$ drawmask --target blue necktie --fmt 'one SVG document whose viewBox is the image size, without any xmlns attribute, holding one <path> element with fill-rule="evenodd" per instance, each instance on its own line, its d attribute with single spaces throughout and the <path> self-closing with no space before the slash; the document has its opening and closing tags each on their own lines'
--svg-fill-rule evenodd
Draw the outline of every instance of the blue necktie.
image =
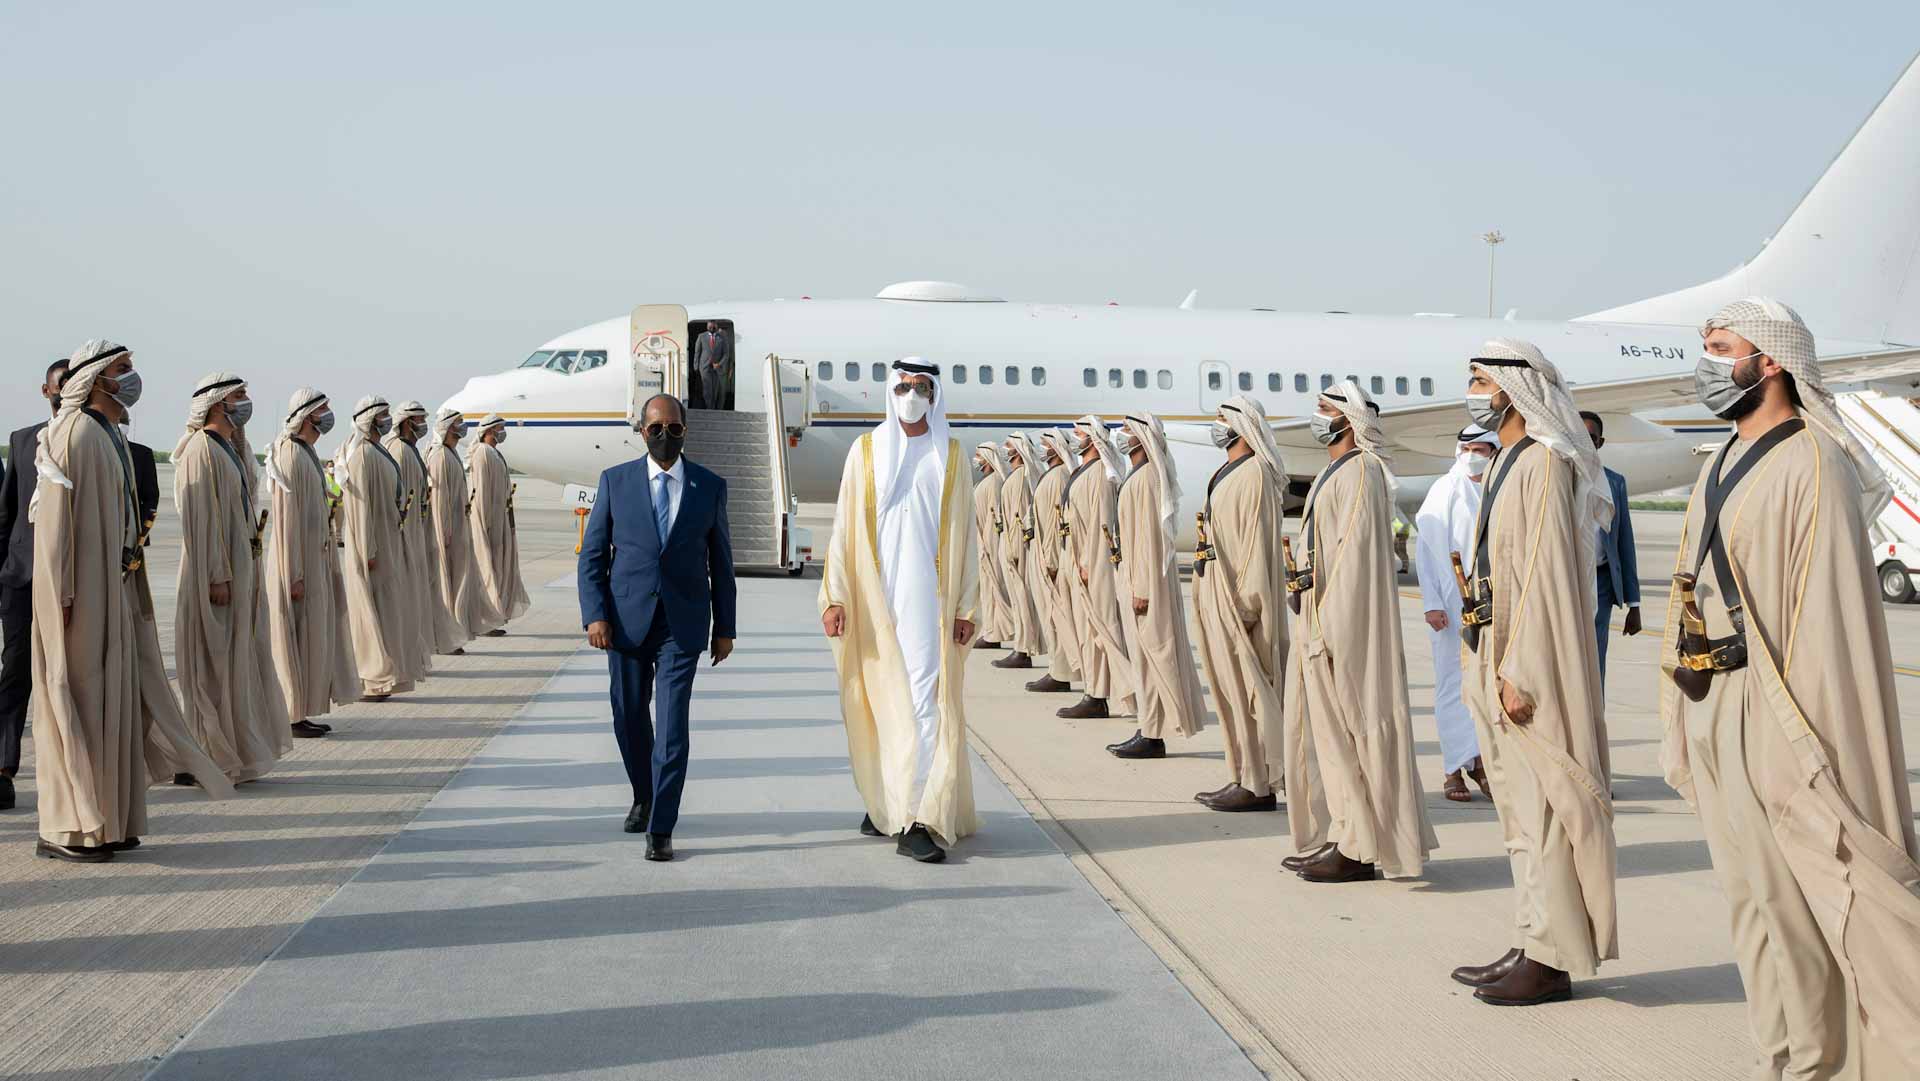
<svg viewBox="0 0 1920 1081">
<path fill-rule="evenodd" d="M 663 548 L 667 538 L 670 526 L 670 507 L 668 491 L 669 474 L 663 472 L 656 475 L 656 489 L 653 500 L 657 531 Z"/>
</svg>

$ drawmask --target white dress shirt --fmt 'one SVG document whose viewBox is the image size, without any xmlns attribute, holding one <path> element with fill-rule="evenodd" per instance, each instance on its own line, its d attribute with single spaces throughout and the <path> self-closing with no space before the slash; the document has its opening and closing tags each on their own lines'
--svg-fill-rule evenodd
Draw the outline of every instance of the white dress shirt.
<svg viewBox="0 0 1920 1081">
<path fill-rule="evenodd" d="M 667 527 L 670 532 L 676 520 L 681 503 L 685 482 L 684 456 L 677 456 L 671 468 L 664 468 L 649 455 L 647 461 L 649 468 L 648 482 L 650 498 L 656 497 L 659 489 L 659 478 L 663 473 L 668 479 L 666 483 L 667 501 Z"/>
</svg>

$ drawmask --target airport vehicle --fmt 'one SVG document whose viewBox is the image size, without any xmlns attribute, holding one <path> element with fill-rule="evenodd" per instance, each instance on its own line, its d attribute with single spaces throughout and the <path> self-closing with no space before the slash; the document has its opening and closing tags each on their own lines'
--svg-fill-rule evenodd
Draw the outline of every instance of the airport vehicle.
<svg viewBox="0 0 1920 1081">
<path fill-rule="evenodd" d="M 1606 459 L 1640 493 L 1692 483 L 1704 454 L 1725 437 L 1724 422 L 1650 419 L 1696 410 L 1693 377 L 1700 321 L 1728 301 L 1759 293 L 1796 305 L 1817 336 L 1828 384 L 1868 384 L 1903 395 L 1920 382 L 1920 74 L 1912 64 L 1759 253 L 1719 279 L 1563 322 L 1204 310 L 1187 303 L 1166 309 L 1015 303 L 951 282 L 913 281 L 890 285 L 869 299 L 649 305 L 549 340 L 513 370 L 473 378 L 448 404 L 471 413 L 497 411 L 519 428 L 510 446 L 515 467 L 563 483 L 590 484 L 604 466 L 645 452 L 634 431 L 640 406 L 655 389 L 685 395 L 689 342 L 710 325 L 731 338 L 738 361 L 737 413 L 693 411 L 688 454 L 728 476 L 743 564 L 795 569 L 803 540 L 790 527 L 797 500 L 833 500 L 851 442 L 884 417 L 887 365 L 905 354 L 941 363 L 951 422 L 965 445 L 1097 414 L 1115 423 L 1128 411 L 1153 411 L 1166 421 L 1187 505 L 1179 519 L 1189 529 L 1219 459 L 1206 430 L 1219 403 L 1238 393 L 1259 398 L 1275 423 L 1296 502 L 1326 459 L 1305 426 L 1319 391 L 1346 375 L 1358 377 L 1380 403 L 1384 427 L 1398 444 L 1399 501 L 1408 516 L 1451 459 L 1469 358 L 1492 336 L 1535 341 L 1570 381 L 1577 403 L 1606 417 Z"/>
<path fill-rule="evenodd" d="M 1868 391 L 1838 395 L 1836 400 L 1845 421 L 1885 471 L 1894 491 L 1893 499 L 1868 529 L 1883 598 L 1890 603 L 1909 603 L 1916 599 L 1915 581 L 1920 581 L 1920 411 L 1908 399 Z"/>
</svg>

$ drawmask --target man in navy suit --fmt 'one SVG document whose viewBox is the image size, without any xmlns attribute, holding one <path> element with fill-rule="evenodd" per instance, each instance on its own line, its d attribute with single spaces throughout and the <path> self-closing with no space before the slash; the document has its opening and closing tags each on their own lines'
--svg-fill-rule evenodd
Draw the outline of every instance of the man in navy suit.
<svg viewBox="0 0 1920 1081">
<path fill-rule="evenodd" d="M 0 810 L 11 809 L 17 804 L 13 780 L 19 768 L 31 686 L 31 589 L 33 554 L 33 527 L 26 512 L 38 481 L 35 459 L 39 436 L 48 423 L 42 421 L 11 433 L 5 479 L 0 484 L 0 558 L 0 625 L 4 634 L 4 646 L 0 648 Z M 69 361 L 61 357 L 47 368 L 41 391 L 55 413 L 57 408 Z"/>
<path fill-rule="evenodd" d="M 584 535 L 578 567 L 578 587 L 583 620 L 591 646 L 608 651 L 614 732 L 633 791 L 633 803 L 622 829 L 647 834 L 647 860 L 672 860 L 671 835 L 677 820 L 690 749 L 688 709 L 700 652 L 709 648 L 715 665 L 730 655 L 735 635 L 736 595 L 728 522 L 726 484 L 719 476 L 682 457 L 688 413 L 672 395 L 657 395 L 645 404 L 642 420 L 649 456 L 604 470 Z"/>
<path fill-rule="evenodd" d="M 1614 516 L 1611 527 L 1602 531 L 1598 548 L 1596 626 L 1600 672 L 1604 688 L 1609 635 L 1612 612 L 1617 606 L 1628 610 L 1623 625 L 1623 635 L 1635 636 L 1642 630 L 1641 601 L 1636 551 L 1624 476 L 1610 469 L 1603 469 L 1613 500 Z M 1583 411 L 1580 415 L 1597 450 L 1604 445 L 1604 424 L 1598 413 Z"/>
</svg>

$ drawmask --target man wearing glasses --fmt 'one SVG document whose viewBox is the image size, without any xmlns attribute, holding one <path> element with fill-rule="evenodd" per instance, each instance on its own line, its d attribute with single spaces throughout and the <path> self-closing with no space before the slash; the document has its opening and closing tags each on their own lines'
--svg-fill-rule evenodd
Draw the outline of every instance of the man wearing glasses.
<svg viewBox="0 0 1920 1081">
<path fill-rule="evenodd" d="M 715 665 L 730 655 L 735 635 L 736 591 L 728 525 L 726 481 L 682 456 L 687 427 L 685 406 L 671 395 L 656 395 L 645 404 L 642 421 L 648 456 L 603 471 L 582 544 L 577 572 L 582 618 L 591 646 L 608 652 L 614 732 L 632 788 L 633 802 L 622 829 L 647 835 L 647 860 L 672 860 L 671 836 L 677 820 L 690 749 L 688 709 L 699 655 L 709 649 Z"/>
</svg>

